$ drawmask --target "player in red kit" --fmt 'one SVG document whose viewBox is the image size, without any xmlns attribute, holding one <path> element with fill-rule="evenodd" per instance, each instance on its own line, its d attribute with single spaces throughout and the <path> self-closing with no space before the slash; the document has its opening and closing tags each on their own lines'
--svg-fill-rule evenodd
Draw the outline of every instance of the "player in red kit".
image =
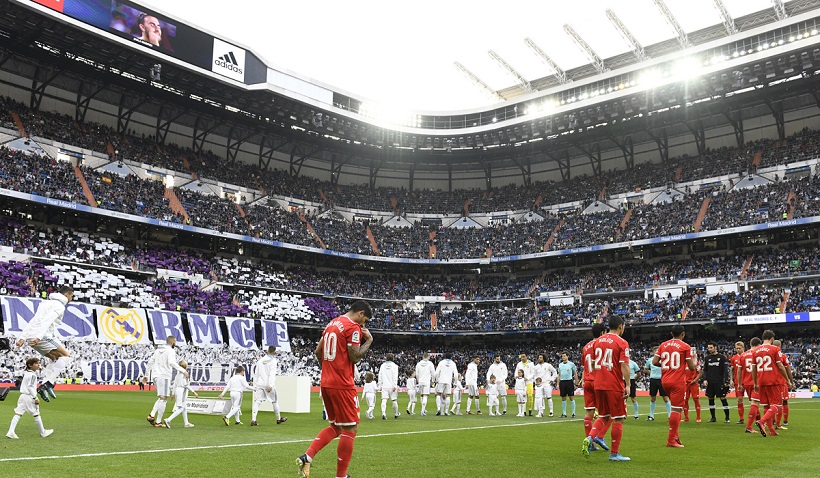
<svg viewBox="0 0 820 478">
<path fill-rule="evenodd" d="M 602 323 L 597 323 L 592 326 L 592 330 L 593 339 L 584 346 L 582 350 L 583 376 L 584 404 L 585 411 L 584 424 L 585 437 L 590 435 L 593 424 L 596 406 L 595 402 L 594 381 L 595 370 L 594 367 L 594 347 L 595 341 L 605 332 L 605 327 Z M 596 450 L 594 444 L 590 444 L 585 450 L 583 454 L 588 455 L 589 451 Z M 605 435 L 608 427 L 599 430 L 598 435 L 602 440 Z"/>
<path fill-rule="evenodd" d="M 700 363 L 696 361 L 696 368 L 693 370 L 686 369 L 685 374 L 686 389 L 684 399 L 685 404 L 683 409 L 684 421 L 689 421 L 689 403 L 690 397 L 694 403 L 696 414 L 696 420 L 699 424 L 701 421 L 701 405 L 699 395 L 700 390 L 699 385 L 699 381 L 703 374 L 702 368 Z"/>
<path fill-rule="evenodd" d="M 783 396 L 783 401 L 776 417 L 776 429 L 782 429 L 787 430 L 789 405 L 788 404 L 789 390 L 794 387 L 794 383 L 790 363 L 786 354 L 782 354 L 781 360 L 787 373 L 787 377 L 778 376 Z M 781 340 L 773 340 L 773 346 L 781 347 Z"/>
<path fill-rule="evenodd" d="M 668 419 L 669 423 L 669 432 L 666 447 L 684 448 L 679 438 L 679 428 L 681 420 L 681 415 L 688 386 L 687 382 L 686 371 L 694 371 L 697 363 L 690 346 L 684 342 L 685 331 L 682 325 L 675 325 L 671 330 L 672 339 L 661 344 L 653 358 L 653 364 L 662 368 L 662 385 L 669 397 L 672 410 Z"/>
<path fill-rule="evenodd" d="M 595 340 L 592 352 L 595 374 L 594 378 L 595 402 L 599 415 L 588 435 L 584 440 L 582 450 L 588 450 L 593 442 L 605 449 L 609 448 L 602 438 L 598 438 L 598 430 L 606 428 L 612 421 L 610 461 L 630 461 L 629 457 L 622 456 L 619 452 L 623 431 L 623 423 L 626 417 L 626 410 L 625 401 L 629 393 L 629 378 L 630 374 L 629 359 L 629 344 L 621 337 L 625 328 L 623 319 L 614 315 L 609 321 L 610 332 Z M 588 451 L 583 454 L 588 457 Z"/>
<path fill-rule="evenodd" d="M 788 376 L 782 361 L 782 353 L 779 347 L 772 345 L 775 337 L 773 330 L 765 330 L 762 336 L 763 344 L 755 349 L 753 353 L 755 366 L 752 370 L 754 389 L 760 394 L 760 402 L 766 411 L 760 420 L 754 422 L 762 437 L 767 437 L 767 428 L 769 435 L 778 435 L 774 429 L 774 419 L 782 403 L 783 398 L 782 387 L 779 381 L 778 374 L 788 381 Z"/>
<path fill-rule="evenodd" d="M 750 410 L 745 423 L 746 433 L 757 433 L 757 431 L 753 430 L 752 425 L 759 417 L 759 408 L 760 398 L 758 393 L 754 388 L 754 384 L 752 372 L 755 366 L 754 357 L 754 350 L 763 343 L 758 337 L 753 337 L 750 341 L 750 349 L 743 352 L 740 358 L 742 364 L 740 380 L 745 393 L 750 399 Z"/>
<path fill-rule="evenodd" d="M 321 365 L 321 394 L 330 424 L 318 434 L 307 451 L 295 460 L 302 478 L 309 478 L 311 464 L 314 456 L 335 438 L 340 437 L 337 452 L 338 456 L 336 477 L 346 477 L 353 450 L 353 446 L 359 423 L 359 403 L 354 381 L 354 367 L 364 356 L 371 346 L 373 339 L 368 330 L 362 327 L 372 316 L 372 308 L 364 301 L 356 301 L 345 314 L 334 319 L 327 325 L 317 346 L 314 353 Z"/>
<path fill-rule="evenodd" d="M 735 395 L 737 399 L 737 407 L 739 418 L 738 424 L 745 424 L 744 391 L 740 377 L 741 377 L 742 364 L 741 357 L 745 350 L 745 344 L 741 341 L 737 341 L 734 346 L 735 354 L 730 358 L 731 374 L 732 374 L 730 388 L 734 385 L 735 391 Z"/>
</svg>

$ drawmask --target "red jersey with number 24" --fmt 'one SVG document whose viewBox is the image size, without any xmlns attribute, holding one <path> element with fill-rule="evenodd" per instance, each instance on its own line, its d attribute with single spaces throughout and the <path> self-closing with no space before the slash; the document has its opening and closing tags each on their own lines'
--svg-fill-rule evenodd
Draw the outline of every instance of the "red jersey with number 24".
<svg viewBox="0 0 820 478">
<path fill-rule="evenodd" d="M 758 385 L 770 386 L 779 384 L 778 376 L 781 376 L 777 366 L 778 361 L 782 363 L 782 353 L 779 347 L 767 344 L 763 344 L 755 349 L 753 353 L 755 364 L 757 368 L 757 379 Z"/>
<path fill-rule="evenodd" d="M 685 383 L 687 379 L 688 364 L 687 359 L 693 358 L 690 345 L 678 339 L 671 339 L 661 344 L 656 354 L 660 359 L 660 363 L 662 371 L 662 381 L 672 383 Z"/>
<path fill-rule="evenodd" d="M 360 325 L 343 314 L 331 321 L 326 327 L 322 336 L 323 342 L 321 376 L 321 387 L 336 389 L 354 389 L 354 363 L 350 360 L 347 346 L 360 346 L 362 333 Z"/>
<path fill-rule="evenodd" d="M 630 354 L 628 342 L 619 335 L 608 333 L 595 340 L 592 353 L 595 366 L 595 377 L 594 386 L 596 391 L 616 391 L 623 392 L 625 387 L 624 379 L 621 368 L 621 363 L 629 363 L 629 356 Z"/>
</svg>

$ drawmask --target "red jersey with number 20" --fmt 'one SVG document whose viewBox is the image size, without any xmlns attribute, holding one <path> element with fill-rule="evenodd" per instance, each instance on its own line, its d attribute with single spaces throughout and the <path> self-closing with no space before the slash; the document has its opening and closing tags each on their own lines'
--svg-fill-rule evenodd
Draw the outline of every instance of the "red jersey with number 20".
<svg viewBox="0 0 820 478">
<path fill-rule="evenodd" d="M 767 344 L 763 344 L 755 349 L 753 353 L 755 364 L 757 368 L 757 379 L 758 385 L 767 386 L 778 385 L 778 376 L 781 376 L 777 366 L 778 361 L 782 363 L 782 353 L 779 347 Z"/>
<path fill-rule="evenodd" d="M 354 363 L 350 361 L 347 346 L 360 346 L 362 333 L 360 325 L 346 316 L 342 315 L 336 318 L 327 325 L 322 336 L 323 342 L 321 376 L 321 387 L 336 389 L 354 389 Z"/>
<path fill-rule="evenodd" d="M 656 354 L 660 359 L 660 363 L 662 371 L 662 381 L 672 383 L 685 383 L 687 379 L 688 364 L 687 359 L 693 358 L 690 345 L 678 339 L 672 339 L 665 342 L 660 345 Z"/>
<path fill-rule="evenodd" d="M 625 383 L 621 368 L 621 363 L 629 363 L 629 356 L 630 354 L 628 342 L 621 337 L 615 334 L 609 333 L 602 336 L 594 341 L 593 352 L 593 359 L 595 366 L 595 379 L 594 386 L 596 391 L 616 391 L 623 392 L 625 388 Z"/>
<path fill-rule="evenodd" d="M 594 346 L 597 339 L 593 339 L 585 345 L 582 349 L 583 376 L 584 382 L 594 382 L 595 377 L 594 362 Z"/>
</svg>

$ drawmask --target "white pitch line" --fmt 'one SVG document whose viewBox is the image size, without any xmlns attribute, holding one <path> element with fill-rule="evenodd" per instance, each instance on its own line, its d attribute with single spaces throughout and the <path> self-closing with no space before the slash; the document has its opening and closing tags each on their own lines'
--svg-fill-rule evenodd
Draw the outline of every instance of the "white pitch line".
<svg viewBox="0 0 820 478">
<path fill-rule="evenodd" d="M 312 442 L 313 438 L 307 439 L 298 439 L 251 443 L 228 444 L 160 449 L 136 450 L 91 453 L 68 455 L 59 455 L 9 458 L 0 458 L 0 462 L 14 462 L 61 459 L 88 458 L 123 455 L 133 455 L 147 453 L 158 453 L 214 449 L 291 444 Z M 534 422 L 511 424 L 490 425 L 471 427 L 423 430 L 362 435 L 358 435 L 357 438 L 369 438 L 446 432 L 489 429 L 538 425 L 567 423 L 581 421 L 577 418 L 558 421 Z"/>
</svg>

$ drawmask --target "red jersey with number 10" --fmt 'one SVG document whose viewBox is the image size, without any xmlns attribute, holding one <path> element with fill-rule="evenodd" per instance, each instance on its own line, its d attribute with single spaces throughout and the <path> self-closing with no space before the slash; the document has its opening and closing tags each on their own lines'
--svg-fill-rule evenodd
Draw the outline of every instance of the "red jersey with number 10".
<svg viewBox="0 0 820 478">
<path fill-rule="evenodd" d="M 630 354 L 628 342 L 621 337 L 615 334 L 609 333 L 602 336 L 594 341 L 593 350 L 593 361 L 595 365 L 595 379 L 594 386 L 596 391 L 616 391 L 623 392 L 625 388 L 624 378 L 621 367 L 621 363 L 629 363 L 629 356 Z"/>
<path fill-rule="evenodd" d="M 327 325 L 322 336 L 323 342 L 321 376 L 321 387 L 336 389 L 354 389 L 354 363 L 350 360 L 347 346 L 360 346 L 362 333 L 360 325 L 343 315 L 336 318 Z"/>
<path fill-rule="evenodd" d="M 594 361 L 594 346 L 597 339 L 593 339 L 584 346 L 582 350 L 583 378 L 585 382 L 594 382 L 595 378 Z"/>
<path fill-rule="evenodd" d="M 690 345 L 678 339 L 671 339 L 661 344 L 656 354 L 660 359 L 660 364 L 662 371 L 662 381 L 672 383 L 685 383 L 687 380 L 687 371 L 689 370 L 687 360 L 693 358 Z M 694 380 L 693 376 L 689 381 Z"/>
<path fill-rule="evenodd" d="M 782 363 L 782 353 L 779 347 L 767 344 L 763 344 L 753 351 L 754 361 L 757 368 L 757 381 L 758 385 L 769 386 L 779 384 L 778 376 L 781 376 L 777 366 L 778 361 Z"/>
</svg>

